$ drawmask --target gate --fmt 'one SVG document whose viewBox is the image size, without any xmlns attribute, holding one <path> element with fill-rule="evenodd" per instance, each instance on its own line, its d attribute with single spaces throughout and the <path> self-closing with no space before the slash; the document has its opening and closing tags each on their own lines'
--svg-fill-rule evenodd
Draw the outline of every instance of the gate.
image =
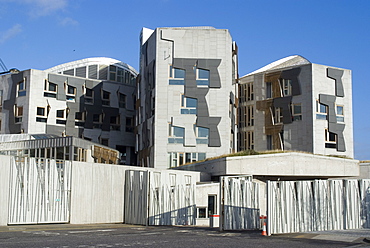
<svg viewBox="0 0 370 248">
<path fill-rule="evenodd" d="M 251 181 L 253 177 L 249 176 L 226 176 L 221 178 L 220 188 L 221 196 L 221 229 L 224 230 L 260 229 L 260 220 L 259 197 L 259 185 Z"/>
<path fill-rule="evenodd" d="M 195 181 L 193 177 L 176 171 L 171 172 L 167 171 L 146 171 L 130 170 L 126 171 L 125 190 L 125 223 L 131 224 L 152 225 L 195 225 Z"/>
<path fill-rule="evenodd" d="M 9 205 L 8 224 L 27 224 L 50 223 L 65 223 L 69 222 L 70 201 L 71 171 L 71 162 L 67 161 L 60 161 L 45 159 L 39 159 L 24 157 L 25 158 L 12 159 L 10 174 Z"/>
</svg>

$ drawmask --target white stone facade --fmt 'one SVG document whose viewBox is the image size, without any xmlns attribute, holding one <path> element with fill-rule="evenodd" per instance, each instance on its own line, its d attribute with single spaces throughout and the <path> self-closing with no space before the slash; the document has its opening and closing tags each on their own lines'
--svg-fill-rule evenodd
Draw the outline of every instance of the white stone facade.
<svg viewBox="0 0 370 248">
<path fill-rule="evenodd" d="M 235 45 L 228 31 L 207 27 L 202 28 L 157 28 L 146 41 L 142 39 L 140 67 L 141 80 L 138 86 L 138 97 L 140 104 L 137 110 L 138 131 L 137 138 L 137 148 L 139 152 L 139 160 L 142 166 L 151 166 L 161 168 L 175 167 L 182 164 L 235 151 L 235 113 L 236 53 Z M 143 32 L 142 37 L 148 37 L 146 28 Z"/>
</svg>

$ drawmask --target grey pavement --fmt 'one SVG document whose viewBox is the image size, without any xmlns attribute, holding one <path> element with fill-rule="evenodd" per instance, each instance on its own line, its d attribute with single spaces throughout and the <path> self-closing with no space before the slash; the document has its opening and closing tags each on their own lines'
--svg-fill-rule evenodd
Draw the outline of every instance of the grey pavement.
<svg viewBox="0 0 370 248">
<path fill-rule="evenodd" d="M 180 226 L 146 226 L 119 224 L 100 224 L 82 225 L 60 224 L 48 224 L 46 225 L 26 225 L 0 226 L 0 247 L 10 248 L 15 247 L 20 248 L 25 247 L 29 248 L 38 247 L 62 247 L 66 248 L 71 247 L 275 247 L 298 247 L 302 248 L 317 247 L 369 247 L 370 243 L 365 242 L 363 239 L 369 236 L 369 230 L 353 230 L 307 233 L 275 235 L 268 237 L 261 235 L 261 231 L 227 231 L 221 232 L 217 229 L 206 227 Z"/>
</svg>

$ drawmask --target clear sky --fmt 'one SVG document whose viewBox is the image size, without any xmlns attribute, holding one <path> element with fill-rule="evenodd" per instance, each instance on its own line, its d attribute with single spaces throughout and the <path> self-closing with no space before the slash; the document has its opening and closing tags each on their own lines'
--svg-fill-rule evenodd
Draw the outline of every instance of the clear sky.
<svg viewBox="0 0 370 248">
<path fill-rule="evenodd" d="M 298 54 L 315 63 L 351 69 L 353 77 L 353 100 L 355 159 L 370 160 L 370 110 L 369 106 L 370 92 L 370 78 L 367 74 L 370 70 L 370 0 L 271 0 L 267 1 L 261 0 L 250 1 L 242 0 L 105 0 L 0 0 L 0 57 L 8 68 L 29 69 L 46 69 L 56 65 L 84 58 L 98 56 L 111 57 L 122 61 L 138 69 L 139 53 L 139 35 L 142 27 L 148 28 L 186 26 L 212 26 L 216 28 L 229 29 L 239 48 L 239 75 L 242 76 L 271 62 L 290 55 Z"/>
</svg>

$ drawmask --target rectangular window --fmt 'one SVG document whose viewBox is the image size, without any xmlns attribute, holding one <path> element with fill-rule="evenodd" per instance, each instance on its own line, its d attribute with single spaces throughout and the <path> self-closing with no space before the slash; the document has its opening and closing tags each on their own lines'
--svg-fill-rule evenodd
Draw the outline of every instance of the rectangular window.
<svg viewBox="0 0 370 248">
<path fill-rule="evenodd" d="M 295 121 L 302 120 L 302 115 L 301 104 L 299 103 L 295 103 L 297 104 L 292 104 L 291 108 L 292 112 L 292 117 L 294 122 Z"/>
<path fill-rule="evenodd" d="M 196 71 L 196 80 L 197 86 L 204 86 L 208 87 L 209 86 L 209 82 L 210 74 L 209 70 L 206 70 L 197 68 Z"/>
<path fill-rule="evenodd" d="M 47 80 L 45 80 L 44 91 L 44 97 L 47 97 L 56 98 L 57 92 L 57 84 L 52 83 Z"/>
<path fill-rule="evenodd" d="M 273 150 L 273 144 L 272 135 L 266 135 L 267 143 L 267 150 Z"/>
<path fill-rule="evenodd" d="M 270 82 L 266 82 L 266 99 L 272 98 L 272 83 Z"/>
<path fill-rule="evenodd" d="M 43 107 L 37 107 L 37 115 L 40 116 L 45 116 L 45 112 L 46 114 L 45 109 L 44 107 Z"/>
<path fill-rule="evenodd" d="M 126 117 L 126 132 L 134 132 L 134 121 L 133 117 Z"/>
<path fill-rule="evenodd" d="M 85 123 L 86 116 L 86 112 L 75 112 L 75 126 L 81 126 L 83 127 Z"/>
<path fill-rule="evenodd" d="M 181 114 L 197 114 L 197 100 L 198 99 L 194 98 L 185 97 L 182 93 L 181 98 Z"/>
<path fill-rule="evenodd" d="M 292 95 L 292 83 L 290 79 L 281 79 L 280 81 L 282 93 L 283 96 L 288 96 Z"/>
<path fill-rule="evenodd" d="M 126 108 L 126 95 L 125 95 L 121 93 L 119 93 L 119 107 L 122 108 Z"/>
<path fill-rule="evenodd" d="M 209 129 L 207 128 L 196 126 L 194 123 L 194 131 L 196 138 L 196 143 L 199 144 L 208 144 L 209 133 Z"/>
<path fill-rule="evenodd" d="M 330 130 L 326 129 L 325 130 L 325 148 L 334 148 L 338 147 L 336 145 L 337 136 L 336 138 L 337 135 L 334 133 L 328 131 Z"/>
<path fill-rule="evenodd" d="M 18 97 L 25 96 L 26 96 L 26 78 L 25 78 L 17 84 L 17 87 Z"/>
<path fill-rule="evenodd" d="M 56 113 L 56 124 L 60 124 L 65 125 L 66 123 L 66 118 L 65 109 L 61 110 L 57 110 Z"/>
<path fill-rule="evenodd" d="M 94 102 L 94 94 L 93 90 L 85 87 L 84 90 L 85 88 L 84 102 L 87 104 L 93 104 Z"/>
<path fill-rule="evenodd" d="M 66 100 L 70 101 L 74 101 L 75 99 L 76 91 L 76 87 L 69 85 L 67 85 L 66 90 Z"/>
<path fill-rule="evenodd" d="M 15 123 L 17 123 L 22 122 L 23 112 L 23 106 L 17 106 L 16 104 L 15 109 Z"/>
<path fill-rule="evenodd" d="M 113 130 L 119 131 L 120 129 L 120 116 L 111 116 L 110 119 L 110 129 Z"/>
<path fill-rule="evenodd" d="M 3 104 L 3 90 L 0 90 L 0 106 L 4 105 Z"/>
<path fill-rule="evenodd" d="M 44 107 L 37 107 L 37 113 L 36 122 L 41 122 L 45 123 L 47 122 L 47 118 L 45 118 L 46 116 L 46 112 Z"/>
<path fill-rule="evenodd" d="M 110 92 L 102 90 L 102 105 L 110 106 Z"/>
<path fill-rule="evenodd" d="M 207 213 L 207 208 L 205 207 L 197 207 L 197 218 L 208 218 Z"/>
<path fill-rule="evenodd" d="M 93 114 L 93 128 L 101 129 L 101 127 L 103 120 L 103 114 Z"/>
<path fill-rule="evenodd" d="M 169 68 L 169 84 L 172 85 L 184 85 L 185 79 L 185 70 L 172 67 L 172 65 L 170 65 Z"/>
<path fill-rule="evenodd" d="M 173 143 L 182 144 L 184 143 L 184 139 L 185 129 L 181 127 L 173 126 L 170 122 L 168 125 L 169 130 L 168 133 L 168 143 Z"/>
<path fill-rule="evenodd" d="M 281 124 L 283 119 L 282 110 L 281 108 L 274 108 L 274 124 Z"/>
<path fill-rule="evenodd" d="M 112 65 L 110 65 L 109 68 L 109 80 L 112 81 L 116 81 L 117 67 Z"/>
<path fill-rule="evenodd" d="M 207 159 L 206 158 L 206 153 L 185 153 L 185 154 L 182 152 L 169 152 L 168 155 L 168 167 L 170 168 L 179 166 L 189 162 L 189 158 L 191 158 L 191 162 L 199 161 Z"/>
<path fill-rule="evenodd" d="M 336 108 L 336 116 L 337 122 L 344 122 L 344 115 L 343 106 L 341 105 L 337 105 Z"/>
<path fill-rule="evenodd" d="M 125 71 L 121 68 L 117 68 L 117 81 L 122 83 L 124 82 L 124 78 L 125 74 L 124 76 Z"/>
<path fill-rule="evenodd" d="M 320 103 L 319 100 L 316 100 L 316 119 L 327 120 L 327 113 L 328 111 L 327 112 L 328 107 L 325 105 Z"/>
</svg>

